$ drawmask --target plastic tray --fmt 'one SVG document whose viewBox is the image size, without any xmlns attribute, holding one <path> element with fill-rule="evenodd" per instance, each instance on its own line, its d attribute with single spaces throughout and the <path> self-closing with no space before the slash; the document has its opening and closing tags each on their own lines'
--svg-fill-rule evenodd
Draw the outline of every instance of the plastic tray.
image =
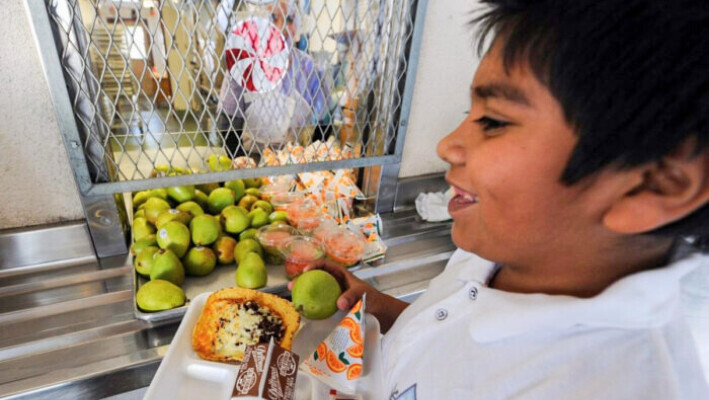
<svg viewBox="0 0 709 400">
<path fill-rule="evenodd" d="M 203 293 L 193 299 L 143 399 L 150 400 L 154 399 L 189 400 L 202 398 L 214 400 L 230 399 L 239 369 L 239 365 L 202 360 L 192 349 L 191 342 L 192 332 L 207 298 L 212 293 Z M 378 321 L 372 316 L 366 313 L 365 326 L 365 349 L 363 374 L 358 385 L 358 391 L 364 394 L 373 393 L 378 389 L 380 372 L 380 338 Z M 295 337 L 292 350 L 299 355 L 301 363 L 336 326 L 346 313 L 339 312 L 328 319 L 319 321 L 303 321 Z M 299 372 L 296 382 L 296 399 L 328 399 L 329 388 L 305 373 Z"/>
</svg>

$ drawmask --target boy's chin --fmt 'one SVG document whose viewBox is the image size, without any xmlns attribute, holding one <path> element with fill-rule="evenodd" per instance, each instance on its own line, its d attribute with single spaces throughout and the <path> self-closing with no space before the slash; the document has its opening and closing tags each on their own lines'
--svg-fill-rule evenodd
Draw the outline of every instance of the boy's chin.
<svg viewBox="0 0 709 400">
<path fill-rule="evenodd" d="M 457 247 L 462 250 L 473 253 L 478 253 L 480 249 L 476 245 L 474 238 L 470 233 L 466 233 L 462 227 L 462 223 L 454 221 L 451 232 L 451 236 L 452 240 Z"/>
</svg>

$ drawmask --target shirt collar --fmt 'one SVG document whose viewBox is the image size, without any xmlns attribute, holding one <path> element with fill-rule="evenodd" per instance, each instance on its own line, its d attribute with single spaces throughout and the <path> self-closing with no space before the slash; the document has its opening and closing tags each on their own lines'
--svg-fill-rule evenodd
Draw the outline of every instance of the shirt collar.
<svg viewBox="0 0 709 400">
<path fill-rule="evenodd" d="M 495 269 L 495 264 L 468 253 L 460 253 L 451 258 L 451 265 L 459 269 L 456 279 L 476 282 L 481 285 L 476 302 L 480 312 L 476 314 L 469 327 L 472 337 L 479 342 L 490 342 L 532 332 L 542 333 L 551 331 L 560 332 L 577 327 L 588 327 L 634 329 L 659 327 L 667 323 L 676 311 L 680 300 L 679 284 L 682 277 L 701 265 L 709 266 L 709 256 L 698 254 L 690 255 L 665 267 L 639 272 L 620 279 L 595 297 L 586 298 L 558 295 L 509 293 L 486 287 L 487 280 Z"/>
</svg>

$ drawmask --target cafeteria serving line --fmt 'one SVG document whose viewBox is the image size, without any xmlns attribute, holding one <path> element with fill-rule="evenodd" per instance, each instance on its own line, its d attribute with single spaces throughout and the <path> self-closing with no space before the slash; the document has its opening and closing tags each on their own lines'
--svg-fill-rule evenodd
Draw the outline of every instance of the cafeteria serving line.
<svg viewBox="0 0 709 400">
<path fill-rule="evenodd" d="M 576 133 L 565 125 L 560 106 L 571 120 L 614 103 L 614 116 L 625 107 L 650 107 L 667 100 L 641 72 L 633 78 L 652 101 L 640 106 L 635 91 L 608 99 L 603 85 L 579 92 L 578 68 L 593 82 L 606 82 L 607 70 L 630 71 L 643 63 L 616 64 L 617 41 L 588 41 L 600 30 L 638 43 L 627 56 L 673 48 L 705 14 L 668 3 L 676 18 L 664 36 L 654 31 L 635 38 L 606 16 L 616 12 L 644 28 L 666 18 L 654 8 L 609 2 L 585 14 L 582 4 L 560 6 L 549 2 L 385 0 L 130 0 L 23 0 L 8 5 L 0 42 L 3 97 L 0 104 L 3 179 L 8 189 L 0 194 L 0 328 L 0 398 L 158 399 L 163 398 L 310 398 L 467 398 L 477 389 L 480 398 L 555 398 L 559 388 L 588 380 L 586 395 L 610 397 L 651 390 L 665 398 L 702 398 L 709 373 L 709 272 L 703 255 L 704 147 L 690 138 L 672 154 L 652 148 L 658 129 L 639 131 L 630 123 L 622 134 L 645 134 L 647 148 L 625 157 L 639 141 L 596 143 L 596 160 L 576 148 L 576 164 L 565 165 L 576 136 L 590 141 L 585 129 L 617 129 L 612 116 L 602 128 L 580 117 Z M 661 366 L 674 369 L 676 380 L 652 380 L 653 385 L 636 384 L 660 369 L 658 362 L 646 362 L 620 391 L 614 368 L 657 356 L 654 344 L 625 339 L 648 328 L 674 348 Z M 689 107 L 699 103 L 687 92 L 701 87 L 701 51 L 686 59 L 684 74 L 660 59 L 654 67 L 677 79 L 677 96 Z M 677 227 L 674 241 L 634 234 L 685 217 L 700 222 Z M 601 156 L 629 163 L 602 178 L 582 191 L 578 182 L 603 167 Z M 467 366 L 447 375 L 424 368 L 457 353 L 475 355 L 454 362 Z M 552 364 L 563 355 L 589 361 L 582 372 L 570 364 L 563 375 Z M 604 99 L 609 103 L 571 102 L 557 90 L 579 98 Z M 534 346 L 544 347 L 545 360 L 527 358 Z M 525 387 L 524 379 L 545 379 L 550 384 Z M 486 31 L 483 52 L 477 52 L 475 38 Z M 581 46 L 599 50 L 586 54 L 564 50 Z M 499 367 L 505 384 L 489 385 Z M 568 61 L 551 68 L 546 54 Z M 410 362 L 413 347 L 422 349 L 418 364 Z M 431 336 L 450 338 L 427 349 Z M 603 256 L 608 266 L 587 271 Z M 610 273 L 621 257 L 625 272 Z M 697 118 L 678 114 L 687 127 Z M 678 323 L 652 325 L 666 317 Z"/>
</svg>

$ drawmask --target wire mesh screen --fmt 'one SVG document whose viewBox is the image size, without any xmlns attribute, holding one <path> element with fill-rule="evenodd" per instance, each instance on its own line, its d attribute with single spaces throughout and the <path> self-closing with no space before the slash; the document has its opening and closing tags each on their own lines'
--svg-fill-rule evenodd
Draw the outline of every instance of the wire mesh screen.
<svg viewBox="0 0 709 400">
<path fill-rule="evenodd" d="M 406 47 L 412 31 L 412 0 L 204 0 L 47 0 L 47 5 L 78 126 L 92 183 L 140 180 L 154 176 L 156 169 L 187 169 L 192 172 L 285 165 L 393 155 L 406 65 Z"/>
</svg>

